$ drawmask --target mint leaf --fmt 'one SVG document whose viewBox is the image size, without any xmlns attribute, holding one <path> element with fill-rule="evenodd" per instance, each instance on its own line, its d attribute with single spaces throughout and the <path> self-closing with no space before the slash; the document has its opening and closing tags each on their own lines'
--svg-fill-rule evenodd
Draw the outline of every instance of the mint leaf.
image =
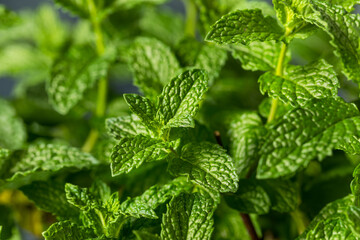
<svg viewBox="0 0 360 240">
<path fill-rule="evenodd" d="M 231 51 L 234 58 L 239 60 L 242 64 L 242 68 L 246 70 L 257 71 L 273 71 L 276 67 L 277 62 L 281 48 L 281 43 L 274 41 L 269 41 L 263 42 L 255 41 L 246 45 L 238 44 L 230 46 Z M 289 62 L 290 55 L 289 50 L 286 56 L 285 62 Z"/>
<path fill-rule="evenodd" d="M 81 100 L 86 90 L 92 87 L 98 79 L 106 76 L 109 67 L 115 55 L 113 50 L 106 52 L 103 56 L 98 57 L 95 51 L 88 46 L 77 46 L 71 48 L 53 64 L 51 71 L 51 76 L 47 83 L 47 91 L 50 103 L 51 103 L 55 110 L 62 114 L 65 114 Z"/>
<path fill-rule="evenodd" d="M 130 52 L 129 64 L 135 78 L 134 82 L 147 97 L 154 98 L 159 94 L 160 94 L 163 87 L 179 70 L 179 63 L 169 47 L 157 39 L 141 37 L 136 39 Z"/>
<path fill-rule="evenodd" d="M 157 118 L 166 128 L 177 127 L 194 127 L 193 119 L 199 108 L 200 101 L 202 100 L 203 96 L 207 89 L 208 79 L 207 74 L 203 70 L 195 69 L 186 71 L 177 77 L 173 78 L 169 84 L 165 86 L 161 94 L 158 98 L 157 114 Z"/>
<path fill-rule="evenodd" d="M 304 233 L 301 234 L 298 239 L 300 240 L 307 239 L 335 239 L 339 237 L 348 236 L 350 240 L 353 236 L 354 237 L 346 219 L 346 212 L 348 208 L 352 203 L 353 199 L 351 196 L 348 196 L 330 203 L 323 208 L 320 212 L 311 222 Z"/>
<path fill-rule="evenodd" d="M 19 23 L 20 19 L 15 13 L 9 10 L 2 5 L 0 5 L 0 29 L 1 29 L 14 26 L 15 24 Z"/>
<path fill-rule="evenodd" d="M 163 215 L 163 219 L 161 233 L 161 239 L 168 240 L 179 239 L 189 239 L 200 240 L 210 239 L 213 229 L 213 220 L 212 218 L 216 205 L 213 199 L 207 194 L 203 192 L 197 192 L 192 194 L 182 194 L 172 199 L 167 208 L 167 212 Z"/>
<path fill-rule="evenodd" d="M 288 212 L 295 211 L 300 203 L 300 196 L 298 186 L 294 183 L 289 180 L 273 179 L 266 179 L 268 180 L 263 180 L 258 183 L 264 188 L 270 198 L 271 204 L 271 209 L 280 212 Z"/>
<path fill-rule="evenodd" d="M 360 205 L 360 165 L 358 165 L 355 169 L 353 173 L 353 177 L 354 177 L 353 181 L 351 183 L 351 187 L 352 193 L 354 196 L 355 197 L 354 204 L 355 205 L 359 207 Z"/>
<path fill-rule="evenodd" d="M 246 113 L 236 114 L 231 116 L 228 124 L 227 125 L 227 135 L 229 138 L 229 152 L 233 159 L 238 176 L 242 178 L 246 176 L 250 168 L 256 159 L 262 136 L 266 131 L 264 127 L 261 119 L 256 113 L 252 112 L 244 112 Z"/>
<path fill-rule="evenodd" d="M 238 177 L 231 157 L 227 155 L 225 150 L 218 145 L 207 142 L 203 142 L 199 143 L 190 143 L 182 147 L 180 159 L 174 159 L 171 163 L 169 170 L 175 175 L 187 175 L 190 179 L 196 183 L 204 186 L 207 188 L 222 192 L 235 192 L 238 186 Z"/>
<path fill-rule="evenodd" d="M 193 185 L 184 179 L 180 178 L 174 180 L 171 182 L 162 186 L 158 185 L 153 186 L 147 190 L 140 196 L 134 198 L 130 198 L 125 201 L 121 204 L 121 211 L 126 214 L 139 218 L 141 216 L 152 218 L 158 218 L 154 211 L 160 204 L 164 203 L 171 198 L 185 192 L 191 192 Z"/>
<path fill-rule="evenodd" d="M 135 235 L 137 240 L 160 240 L 160 237 L 157 235 L 144 231 L 133 231 L 133 232 Z"/>
<path fill-rule="evenodd" d="M 223 66 L 224 66 L 227 59 L 227 54 L 226 50 L 217 46 L 213 45 L 208 45 L 199 42 L 195 39 L 188 37 L 185 38 L 178 44 L 176 54 L 180 59 L 180 63 L 184 66 L 190 66 L 195 68 L 204 69 L 208 73 L 209 79 L 209 85 L 211 86 L 214 80 L 218 77 Z"/>
<path fill-rule="evenodd" d="M 259 9 L 252 9 L 250 10 L 238 10 L 225 15 L 212 26 L 210 31 L 206 37 L 206 40 L 218 43 L 219 44 L 229 44 L 233 43 L 238 44 L 248 44 L 254 41 L 266 41 L 275 40 L 279 41 L 283 38 L 284 32 L 281 28 L 277 23 L 275 19 L 269 16 L 265 17 Z"/>
<path fill-rule="evenodd" d="M 355 236 L 360 237 L 360 208 L 356 206 L 349 206 L 346 213 L 347 219 L 351 229 Z"/>
<path fill-rule="evenodd" d="M 38 181 L 22 187 L 20 189 L 30 200 L 34 202 L 36 206 L 44 211 L 52 213 L 56 216 L 61 219 L 76 219 L 79 215 L 79 211 L 74 207 L 68 203 L 66 198 L 65 191 L 65 184 L 60 182 L 54 181 Z"/>
<path fill-rule="evenodd" d="M 109 238 L 118 238 L 124 218 L 120 211 L 120 205 L 118 192 L 111 194 L 110 188 L 104 182 L 96 181 L 90 189 L 80 187 L 68 183 L 65 186 L 66 197 L 69 203 L 80 209 L 80 210 L 84 217 L 82 220 L 84 225 L 88 228 L 92 228 L 96 234 L 101 236 L 103 234 Z"/>
<path fill-rule="evenodd" d="M 337 92 L 340 87 L 336 74 L 332 66 L 328 64 L 323 60 L 303 66 L 289 66 L 286 70 L 286 72 L 283 77 L 276 76 L 274 73 L 268 72 L 262 75 L 259 79 L 260 87 L 260 91 L 264 94 L 267 92 L 271 98 L 278 98 L 285 103 L 289 103 L 294 106 L 303 105 L 309 100 L 315 98 L 319 99 L 328 97 L 337 96 Z"/>
<path fill-rule="evenodd" d="M 264 142 L 260 149 L 260 157 L 257 174 L 257 178 L 275 178 L 292 174 L 300 168 L 307 166 L 310 161 L 316 157 L 320 160 L 327 156 L 331 155 L 333 148 L 340 148 L 350 142 L 353 136 L 357 136 L 359 130 L 360 118 L 358 109 L 352 104 L 345 103 L 342 99 L 336 98 L 327 98 L 323 99 L 310 101 L 302 107 L 295 108 L 286 114 L 280 119 L 269 126 L 268 134 L 264 137 Z"/>
<path fill-rule="evenodd" d="M 125 94 L 124 97 L 125 100 L 129 106 L 130 110 L 138 116 L 141 120 L 149 129 L 153 129 L 156 133 L 156 131 L 159 127 L 159 123 L 155 120 L 156 111 L 155 107 L 152 102 L 148 99 L 144 97 L 140 96 L 136 94 Z"/>
<path fill-rule="evenodd" d="M 355 4 L 360 4 L 360 1 L 358 0 L 326 0 L 326 2 L 328 2 L 333 5 L 339 5 L 343 7 L 349 12 L 350 12 L 355 9 L 353 8 Z"/>
<path fill-rule="evenodd" d="M 306 21 L 315 25 L 326 32 L 332 39 L 331 43 L 335 48 L 335 54 L 341 58 L 343 66 L 343 71 L 348 78 L 358 82 L 360 81 L 359 74 L 359 70 L 360 58 L 358 50 L 359 46 L 358 36 L 360 19 L 359 20 L 359 15 L 349 13 L 340 6 L 332 5 L 317 1 L 302 0 L 300 5 L 296 1 L 286 0 L 288 5 L 296 14 L 300 16 Z"/>
<path fill-rule="evenodd" d="M 20 118 L 16 116 L 15 110 L 6 100 L 0 99 L 0 148 L 17 149 L 22 147 L 26 139 L 26 135 L 25 127 L 23 122 Z"/>
<path fill-rule="evenodd" d="M 72 239 L 77 240 L 86 239 L 90 239 L 94 237 L 89 230 L 81 226 L 79 226 L 69 221 L 61 221 L 63 222 L 58 222 L 53 224 L 42 234 L 45 239 L 48 240 L 63 240 Z"/>
<path fill-rule="evenodd" d="M 68 171 L 74 169 L 79 169 L 88 168 L 98 164 L 100 162 L 90 155 L 90 154 L 82 152 L 78 149 L 58 144 L 48 144 L 40 143 L 38 144 L 30 145 L 26 151 L 19 151 L 12 154 L 6 161 L 9 161 L 9 165 L 4 176 L 0 176 L 0 188 L 16 188 L 30 183 L 33 181 L 42 180 L 46 180 L 52 175 L 56 174 L 61 171 Z"/>
<path fill-rule="evenodd" d="M 259 185 L 254 181 L 246 179 L 241 179 L 239 182 L 239 187 L 236 193 L 231 194 L 226 196 L 226 200 L 229 206 L 239 211 L 239 212 L 246 213 L 265 214 L 269 212 L 271 206 L 271 202 L 269 197 L 266 191 Z"/>
<path fill-rule="evenodd" d="M 114 137 L 116 139 L 120 140 L 121 138 L 128 137 L 141 134 L 144 135 L 150 135 L 150 132 L 146 127 L 141 121 L 138 116 L 134 115 L 130 115 L 128 116 L 124 116 L 115 118 L 110 118 L 106 119 L 106 127 L 108 131 L 108 133 Z"/>
<path fill-rule="evenodd" d="M 130 172 L 132 169 L 137 168 L 144 162 L 157 161 L 166 158 L 169 153 L 169 149 L 174 146 L 175 143 L 164 142 L 163 140 L 159 139 L 154 139 L 146 136 L 140 135 L 132 137 L 128 137 L 122 138 L 118 144 L 114 147 L 113 152 L 111 156 L 111 167 L 112 175 L 115 176 L 121 174 Z"/>
<path fill-rule="evenodd" d="M 88 18 L 89 16 L 89 9 L 87 0 L 54 0 L 55 4 L 56 4 L 61 7 L 74 14 L 84 18 Z"/>
</svg>

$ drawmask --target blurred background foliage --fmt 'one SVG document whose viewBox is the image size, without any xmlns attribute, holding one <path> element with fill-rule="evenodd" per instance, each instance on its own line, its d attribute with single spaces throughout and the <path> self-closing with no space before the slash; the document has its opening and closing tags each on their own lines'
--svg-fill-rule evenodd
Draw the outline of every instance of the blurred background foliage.
<svg viewBox="0 0 360 240">
<path fill-rule="evenodd" d="M 95 108 L 96 86 L 84 92 L 85 98 L 65 115 L 61 115 L 50 106 L 46 89 L 46 81 L 49 77 L 52 65 L 73 45 L 87 45 L 93 47 L 94 35 L 89 22 L 79 19 L 55 6 L 52 1 L 17 1 L 7 0 L 0 7 L 0 14 L 11 14 L 11 21 L 4 21 L 0 18 L 0 95 L 10 100 L 18 116 L 25 123 L 28 142 L 41 141 L 57 141 L 80 148 L 91 127 L 103 128 L 104 119 L 92 118 L 88 121 Z M 185 7 L 181 0 L 174 0 L 159 6 L 143 6 L 109 15 L 103 24 L 107 44 L 116 48 L 115 64 L 111 67 L 107 117 L 126 115 L 130 113 L 120 94 L 137 92 L 128 64 L 128 49 L 137 36 L 146 36 L 156 38 L 171 48 L 181 62 L 191 63 L 194 59 L 186 52 L 185 15 Z M 218 77 L 214 79 L 213 85 L 208 93 L 197 119 L 212 130 L 222 130 L 228 112 L 241 112 L 245 110 L 259 110 L 265 120 L 270 108 L 269 100 L 260 94 L 257 80 L 261 72 L 246 71 L 235 55 L 228 53 L 227 60 Z M 304 200 L 299 207 L 308 219 L 312 219 L 325 204 L 348 194 L 350 190 L 342 186 L 349 186 L 353 167 L 360 160 L 336 151 L 329 160 L 320 163 L 315 161 L 305 170 L 296 176 L 297 180 L 302 183 L 300 194 Z M 86 186 L 95 176 L 110 184 L 115 189 L 120 189 L 123 197 L 136 196 L 155 183 L 166 182 L 170 177 L 165 172 L 166 164 L 153 163 L 126 176 L 112 178 L 107 163 L 92 172 L 85 171 L 58 177 L 70 182 L 81 183 Z M 2 239 L 19 239 L 19 234 L 14 226 L 19 225 L 38 236 L 44 227 L 32 224 L 37 221 L 46 226 L 55 220 L 50 215 L 35 209 L 20 192 L 5 193 L 0 196 L 0 225 L 9 227 L 2 230 Z M 327 35 L 319 29 L 315 34 L 304 40 L 295 39 L 290 46 L 293 64 L 305 64 L 323 57 L 334 66 L 339 66 L 338 59 L 334 54 Z M 287 214 L 271 213 L 253 219 L 264 229 L 265 239 L 292 239 L 297 235 L 295 227 Z M 215 239 L 246 239 L 241 219 L 238 213 L 222 203 L 215 216 L 228 216 L 226 222 L 216 222 Z M 246 6 L 245 1 L 237 0 L 210 1 L 209 4 L 223 3 L 216 11 L 210 12 L 200 10 L 196 39 L 201 45 L 209 26 L 202 23 L 205 18 L 215 21 L 229 11 Z M 358 102 L 359 90 L 337 70 L 341 85 L 339 93 L 346 101 Z M 108 152 L 114 142 L 105 134 L 93 152 L 95 156 L 103 158 L 104 163 L 108 160 L 102 154 Z M 263 1 L 249 1 L 253 7 L 259 7 L 268 15 L 275 15 L 270 2 Z M 16 222 L 5 222 L 9 215 L 15 215 Z M 137 181 L 141 176 L 142 182 Z M 284 110 L 288 106 L 281 106 Z"/>
</svg>

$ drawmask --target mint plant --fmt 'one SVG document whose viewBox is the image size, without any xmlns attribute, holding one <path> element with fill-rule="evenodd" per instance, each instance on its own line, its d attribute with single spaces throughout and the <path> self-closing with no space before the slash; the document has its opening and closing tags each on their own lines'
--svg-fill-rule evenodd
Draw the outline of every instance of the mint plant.
<svg viewBox="0 0 360 240">
<path fill-rule="evenodd" d="M 16 82 L 11 98 L 0 100 L 0 239 L 20 239 L 24 228 L 40 238 L 57 240 L 74 239 L 163 239 L 167 240 L 206 239 L 360 239 L 360 113 L 358 109 L 360 73 L 359 51 L 360 21 L 355 0 L 273 0 L 272 5 L 260 0 L 184 0 L 186 18 L 166 8 L 166 0 L 54 0 L 55 7 L 44 4 L 35 11 L 14 12 L 0 5 L 0 76 L 12 77 Z M 74 19 L 71 23 L 59 17 L 58 10 Z"/>
</svg>

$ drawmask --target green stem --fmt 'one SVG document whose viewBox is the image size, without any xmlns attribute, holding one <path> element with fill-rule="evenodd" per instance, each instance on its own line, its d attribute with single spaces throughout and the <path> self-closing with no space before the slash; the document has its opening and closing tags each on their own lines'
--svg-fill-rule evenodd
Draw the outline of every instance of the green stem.
<svg viewBox="0 0 360 240">
<path fill-rule="evenodd" d="M 104 54 L 105 50 L 103 35 L 100 22 L 97 13 L 96 7 L 93 0 L 88 0 L 89 12 L 90 12 L 91 20 L 94 29 L 97 53 L 99 57 Z M 98 87 L 97 100 L 96 104 L 95 117 L 104 117 L 106 110 L 107 93 L 108 85 L 108 78 L 104 77 L 100 79 L 99 78 Z M 99 136 L 99 132 L 95 129 L 92 129 L 89 134 L 82 148 L 82 150 L 86 152 L 90 152 L 93 148 Z"/>
<path fill-rule="evenodd" d="M 185 31 L 185 35 L 190 37 L 194 37 L 195 39 L 196 30 L 197 10 L 195 5 L 192 0 L 184 0 L 184 2 L 186 10 L 186 16 Z"/>
<path fill-rule="evenodd" d="M 287 48 L 287 44 L 283 42 L 282 41 L 282 45 L 279 57 L 276 68 L 275 75 L 281 77 L 283 76 L 284 62 L 286 54 Z M 279 100 L 277 99 L 272 99 L 272 102 L 270 112 L 267 121 L 268 123 L 274 120 L 276 115 L 276 113 L 278 106 Z"/>
<path fill-rule="evenodd" d="M 290 213 L 290 214 L 294 221 L 299 235 L 303 233 L 306 229 L 307 224 L 308 226 L 308 221 L 304 214 L 298 209 L 296 209 L 296 210 Z"/>
</svg>

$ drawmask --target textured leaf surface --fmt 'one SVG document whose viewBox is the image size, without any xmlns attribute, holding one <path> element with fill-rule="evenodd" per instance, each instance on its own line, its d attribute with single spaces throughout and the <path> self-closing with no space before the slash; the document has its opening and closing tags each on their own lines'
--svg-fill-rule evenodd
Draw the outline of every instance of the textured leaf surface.
<svg viewBox="0 0 360 240">
<path fill-rule="evenodd" d="M 41 143 L 32 145 L 25 152 L 12 154 L 7 161 L 11 161 L 11 165 L 7 171 L 5 176 L 2 176 L 3 180 L 0 180 L 0 186 L 14 188 L 24 185 L 37 180 L 45 180 L 50 176 L 62 170 L 88 168 L 98 164 L 98 161 L 89 154 L 82 152 L 78 149 L 62 145 Z"/>
<path fill-rule="evenodd" d="M 128 137 L 141 134 L 144 135 L 150 135 L 150 132 L 146 127 L 136 115 L 128 115 L 130 116 L 125 116 L 113 118 L 110 118 L 106 119 L 106 127 L 108 131 L 108 133 L 114 137 L 116 139 L 120 140 L 121 138 Z"/>
<path fill-rule="evenodd" d="M 347 77 L 358 82 L 360 81 L 360 56 L 358 51 L 359 47 L 359 40 L 358 42 L 360 27 L 360 19 L 358 14 L 353 14 L 349 13 L 341 7 L 335 5 L 331 6 L 326 3 L 318 1 L 300 0 L 286 0 L 286 1 L 294 12 L 304 18 L 304 20 L 317 26 L 329 34 L 332 39 L 331 43 L 336 49 L 335 53 L 341 58 L 343 65 L 343 70 Z"/>
<path fill-rule="evenodd" d="M 213 220 L 212 218 L 216 205 L 214 201 L 208 194 L 197 192 L 192 194 L 183 194 L 174 198 L 169 204 L 167 208 L 167 212 L 163 216 L 161 235 L 161 239 L 168 240 L 203 240 L 210 239 L 213 229 Z"/>
<path fill-rule="evenodd" d="M 63 222 L 59 222 L 55 223 L 48 228 L 44 233 L 43 231 L 43 237 L 47 240 L 62 240 L 75 239 L 73 240 L 89 239 L 93 238 L 92 234 L 88 233 L 86 229 L 82 227 L 70 222 L 71 221 L 61 221 Z"/>
<path fill-rule="evenodd" d="M 255 41 L 245 45 L 239 44 L 231 46 L 232 55 L 235 59 L 239 59 L 242 63 L 242 67 L 246 70 L 257 71 L 273 71 L 276 67 L 277 62 L 279 57 L 279 54 L 281 50 L 281 43 L 274 41 L 269 41 L 263 42 Z M 290 56 L 289 51 L 286 56 L 285 63 L 289 60 Z"/>
<path fill-rule="evenodd" d="M 253 9 L 249 10 L 238 10 L 230 13 L 224 16 L 213 25 L 212 24 L 211 29 L 206 38 L 206 40 L 213 41 L 219 44 L 229 44 L 233 43 L 248 44 L 253 41 L 261 41 L 280 40 L 283 36 L 283 30 L 277 23 L 275 19 L 269 16 L 265 17 L 259 9 Z"/>
<path fill-rule="evenodd" d="M 293 106 L 304 105 L 309 100 L 315 98 L 319 99 L 328 97 L 337 96 L 337 91 L 340 86 L 333 67 L 325 62 L 323 59 L 319 61 L 305 66 L 289 66 L 286 71 L 283 77 L 277 76 L 271 72 L 267 72 L 259 78 L 260 88 L 262 94 L 268 93 L 269 96 L 273 98 L 278 98 L 284 102 L 292 104 Z"/>
<path fill-rule="evenodd" d="M 229 138 L 230 143 L 229 148 L 229 152 L 234 161 L 235 166 L 238 176 L 241 178 L 245 177 L 254 161 L 256 160 L 261 138 L 265 132 L 265 128 L 263 126 L 261 118 L 257 114 L 253 112 L 245 112 L 247 113 L 238 114 L 234 115 L 229 122 L 227 129 L 228 129 L 227 134 Z"/>
<path fill-rule="evenodd" d="M 118 144 L 114 147 L 113 152 L 111 156 L 111 170 L 113 176 L 129 172 L 133 169 L 139 167 L 143 162 L 147 162 L 161 160 L 165 158 L 168 154 L 167 150 L 172 146 L 172 143 L 166 143 L 159 139 L 155 139 L 141 135 L 138 135 L 134 137 L 128 137 L 122 138 Z"/>
<path fill-rule="evenodd" d="M 260 150 L 260 157 L 257 174 L 257 178 L 274 178 L 292 174 L 301 167 L 305 167 L 311 160 L 317 157 L 321 160 L 325 157 L 331 155 L 333 148 L 340 148 L 350 142 L 353 136 L 357 136 L 360 128 L 360 121 L 359 112 L 355 105 L 346 103 L 341 98 L 325 98 L 327 99 L 314 100 L 310 101 L 303 107 L 296 108 L 286 114 L 280 119 L 270 126 L 268 133 Z M 359 149 L 359 143 L 353 146 Z"/>
<path fill-rule="evenodd" d="M 148 99 L 144 97 L 140 96 L 136 94 L 125 94 L 124 96 L 125 100 L 129 106 L 130 110 L 137 115 L 148 128 L 157 130 L 159 124 L 155 121 L 156 110 L 155 107 L 152 102 Z"/>
<path fill-rule="evenodd" d="M 330 203 L 323 208 L 320 212 L 311 222 L 304 233 L 299 236 L 298 240 L 309 239 L 355 239 L 350 228 L 349 229 L 345 214 L 349 205 L 351 205 L 353 200 L 352 196 L 348 196 L 344 198 Z"/>
<path fill-rule="evenodd" d="M 55 4 L 56 4 L 62 7 L 72 13 L 81 17 L 83 17 L 85 18 L 89 16 L 88 3 L 86 0 L 54 0 Z"/>
<path fill-rule="evenodd" d="M 15 109 L 6 101 L 0 98 L 0 148 L 15 149 L 21 148 L 24 143 L 26 139 L 26 133 L 24 124 L 22 120 L 16 116 Z"/>
<path fill-rule="evenodd" d="M 354 204 L 355 205 L 359 207 L 360 207 L 360 163 L 355 169 L 353 173 L 353 177 L 354 177 L 353 181 L 351 183 L 351 187 L 352 193 L 354 196 L 355 197 Z"/>
<path fill-rule="evenodd" d="M 227 155 L 225 150 L 218 145 L 206 142 L 202 142 L 200 143 L 191 143 L 184 146 L 182 150 L 181 159 L 177 159 L 173 161 L 169 171 L 176 175 L 188 175 L 191 180 L 208 188 L 223 192 L 235 192 L 238 186 L 238 177 L 231 157 Z"/>
<path fill-rule="evenodd" d="M 64 183 L 52 181 L 37 181 L 39 182 L 34 182 L 28 185 L 21 187 L 21 191 L 32 201 L 34 202 L 37 207 L 47 212 L 53 213 L 56 216 L 62 219 L 67 219 L 79 217 L 79 213 L 77 209 L 70 205 L 67 201 L 65 193 L 65 187 Z"/>
<path fill-rule="evenodd" d="M 269 197 L 265 190 L 259 185 L 255 181 L 251 181 L 247 179 L 239 181 L 239 187 L 236 193 L 226 196 L 226 200 L 229 206 L 243 213 L 247 213 L 264 214 L 269 212 L 271 206 L 271 202 Z"/>
<path fill-rule="evenodd" d="M 84 226 L 88 228 L 92 228 L 96 234 L 100 236 L 104 234 L 107 238 L 118 238 L 120 229 L 122 225 L 121 223 L 124 219 L 120 212 L 120 205 L 118 191 L 112 194 L 110 189 L 104 182 L 96 181 L 90 189 L 86 188 L 82 188 L 68 183 L 65 185 L 66 197 L 69 203 L 80 209 L 83 217 L 81 219 Z"/>
<path fill-rule="evenodd" d="M 185 192 L 190 192 L 194 186 L 191 183 L 186 181 L 186 179 L 179 178 L 174 180 L 170 183 L 162 186 L 156 185 L 152 186 L 151 188 L 147 190 L 140 196 L 133 198 L 127 200 L 121 204 L 121 210 L 125 213 L 138 218 L 141 216 L 144 216 L 150 218 L 158 218 L 154 211 L 160 204 L 164 203 L 171 198 Z"/>
<path fill-rule="evenodd" d="M 264 188 L 270 198 L 271 202 L 271 209 L 280 212 L 290 212 L 296 210 L 299 204 L 300 197 L 297 185 L 289 180 L 271 179 L 260 181 L 260 185 Z"/>
<path fill-rule="evenodd" d="M 85 91 L 93 86 L 97 80 L 106 76 L 110 63 L 114 57 L 114 53 L 109 51 L 101 57 L 98 57 L 95 51 L 88 46 L 84 46 L 80 47 L 73 47 L 63 56 L 54 63 L 51 70 L 51 76 L 47 83 L 47 91 L 49 96 L 49 100 L 57 112 L 65 114 L 81 100 Z"/>
<path fill-rule="evenodd" d="M 142 38 L 137 38 L 132 49 L 131 50 L 129 62 L 131 69 L 134 75 L 135 80 L 134 82 L 146 96 L 153 98 L 160 94 L 163 87 L 166 84 L 175 76 L 179 69 L 179 63 L 169 47 L 156 39 L 140 37 Z"/>
<path fill-rule="evenodd" d="M 170 83 L 166 85 L 158 99 L 158 107 L 157 118 L 167 127 L 188 127 L 193 126 L 193 118 L 198 110 L 201 99 L 202 100 L 203 96 L 207 89 L 208 79 L 207 75 L 204 70 L 195 69 L 193 70 L 186 71 L 177 77 L 172 79 Z"/>
</svg>

